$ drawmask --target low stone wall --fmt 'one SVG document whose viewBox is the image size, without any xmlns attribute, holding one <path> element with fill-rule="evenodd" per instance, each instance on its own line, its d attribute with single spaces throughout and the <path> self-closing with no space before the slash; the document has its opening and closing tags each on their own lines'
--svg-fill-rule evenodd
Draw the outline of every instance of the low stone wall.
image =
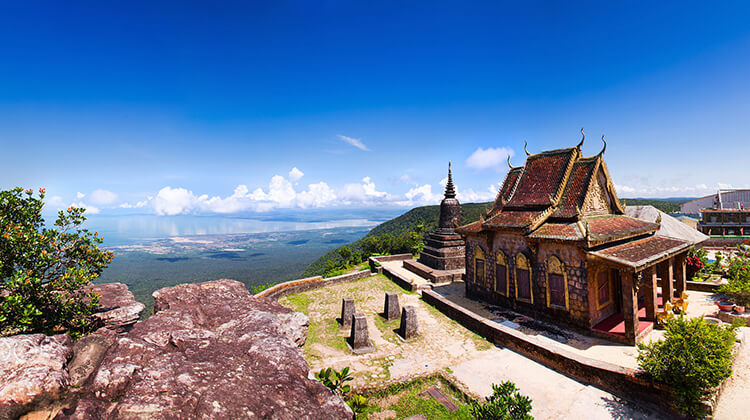
<svg viewBox="0 0 750 420">
<path fill-rule="evenodd" d="M 347 282 L 369 277 L 374 274 L 369 270 L 361 270 L 361 271 L 350 273 L 328 278 L 324 278 L 320 276 L 288 281 L 289 282 L 280 283 L 262 291 L 254 296 L 258 297 L 265 297 L 277 299 L 286 295 L 312 290 L 339 283 Z"/>
<path fill-rule="evenodd" d="M 723 322 L 732 323 L 738 321 L 744 322 L 746 326 L 750 327 L 750 313 L 737 314 L 732 312 L 724 311 L 719 310 L 717 317 Z"/>
<path fill-rule="evenodd" d="M 593 385 L 604 390 L 645 403 L 669 416 L 677 416 L 669 403 L 672 399 L 670 390 L 665 386 L 648 379 L 642 371 L 623 367 L 609 363 L 584 357 L 560 348 L 550 348 L 548 344 L 534 337 L 529 336 L 484 318 L 448 300 L 431 290 L 424 290 L 421 297 L 449 317 L 492 342 L 521 354 L 575 379 L 580 382 Z"/>
</svg>

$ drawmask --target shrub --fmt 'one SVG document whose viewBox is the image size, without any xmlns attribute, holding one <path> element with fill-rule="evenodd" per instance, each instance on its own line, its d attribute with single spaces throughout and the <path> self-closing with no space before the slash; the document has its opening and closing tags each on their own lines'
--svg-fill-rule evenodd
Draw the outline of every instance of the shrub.
<svg viewBox="0 0 750 420">
<path fill-rule="evenodd" d="M 735 341 L 734 326 L 721 326 L 707 323 L 702 317 L 689 319 L 681 316 L 666 321 L 664 339 L 647 344 L 639 343 L 637 360 L 642 369 L 671 388 L 676 398 L 676 406 L 682 413 L 692 417 L 699 417 L 705 414 L 701 402 L 707 399 L 718 385 L 731 375 L 732 359 L 732 348 Z"/>
<path fill-rule="evenodd" d="M 479 420 L 522 420 L 533 419 L 533 417 L 529 414 L 532 408 L 532 402 L 530 398 L 519 393 L 514 382 L 506 381 L 498 385 L 492 384 L 493 395 L 487 397 L 485 402 L 481 403 L 477 401 L 471 402 L 471 412 L 474 417 Z"/>
<path fill-rule="evenodd" d="M 368 399 L 362 395 L 356 394 L 352 394 L 346 402 L 355 414 L 355 419 L 359 415 L 364 412 L 368 405 Z"/>
<path fill-rule="evenodd" d="M 342 396 L 350 392 L 350 385 L 344 385 L 345 382 L 352 381 L 353 377 L 349 374 L 350 368 L 346 367 L 339 371 L 336 370 L 329 367 L 320 371 L 316 374 L 316 378 L 334 393 Z"/>
<path fill-rule="evenodd" d="M 735 304 L 743 306 L 750 306 L 750 259 L 743 254 L 732 258 L 729 263 L 728 268 L 728 283 L 721 286 L 718 291 L 726 295 L 733 300 Z"/>
<path fill-rule="evenodd" d="M 79 226 L 86 220 L 83 214 L 86 209 L 71 207 L 59 213 L 53 229 L 45 227 L 41 212 L 45 194 L 44 189 L 39 189 L 39 198 L 35 198 L 33 191 L 17 188 L 0 193 L 0 256 L 0 335 L 20 333 L 51 333 L 66 331 L 75 337 L 90 330 L 92 325 L 90 316 L 98 302 L 98 295 L 84 290 L 92 279 L 96 278 L 112 259 L 112 252 L 99 250 L 97 244 L 103 242 L 97 233 L 92 234 Z"/>
</svg>

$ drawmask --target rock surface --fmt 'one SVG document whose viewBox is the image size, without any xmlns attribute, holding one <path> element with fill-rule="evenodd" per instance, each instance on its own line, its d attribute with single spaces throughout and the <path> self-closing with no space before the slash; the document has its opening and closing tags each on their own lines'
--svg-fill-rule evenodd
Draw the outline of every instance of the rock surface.
<svg viewBox="0 0 750 420">
<path fill-rule="evenodd" d="M 132 293 L 125 284 L 119 283 L 109 283 L 105 284 L 95 285 L 90 288 L 101 295 L 99 302 L 99 311 L 93 315 L 99 319 L 103 327 L 119 333 L 127 332 L 139 319 L 141 314 L 145 307 L 142 303 L 136 301 Z"/>
<path fill-rule="evenodd" d="M 59 413 L 59 417 L 94 419 L 103 418 L 256 418 L 293 419 L 336 419 L 353 417 L 346 404 L 317 381 L 308 378 L 309 368 L 298 347 L 306 335 L 307 317 L 294 314 L 274 301 L 254 298 L 241 283 L 228 279 L 197 284 L 187 284 L 155 291 L 154 316 L 136 324 L 127 334 L 119 336 L 103 357 L 100 366 L 78 400 Z M 96 341 L 106 344 L 106 336 Z"/>
<path fill-rule="evenodd" d="M 65 367 L 68 360 L 71 356 L 73 343 L 67 335 L 46 336 L 42 334 L 33 334 L 0 338 L 0 419 L 8 419 L 15 418 L 38 406 L 50 403 L 61 398 L 68 387 L 70 378 Z"/>
</svg>

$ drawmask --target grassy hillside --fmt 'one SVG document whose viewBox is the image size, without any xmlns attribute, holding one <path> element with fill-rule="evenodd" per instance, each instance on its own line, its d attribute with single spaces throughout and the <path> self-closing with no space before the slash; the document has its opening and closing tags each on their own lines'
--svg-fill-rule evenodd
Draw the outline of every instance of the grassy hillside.
<svg viewBox="0 0 750 420">
<path fill-rule="evenodd" d="M 406 232 L 413 231 L 420 221 L 424 222 L 426 233 L 437 231 L 439 216 L 439 205 L 433 205 L 414 208 L 403 214 L 393 219 L 383 223 L 372 229 L 365 237 L 370 236 L 378 236 L 386 234 L 390 234 L 396 236 Z M 328 252 L 309 265 L 303 274 L 307 277 L 318 275 L 322 275 L 325 271 L 325 264 L 327 260 L 332 260 L 337 262 L 341 260 L 337 248 Z M 462 223 L 464 224 L 473 222 L 479 219 L 480 214 L 484 212 L 485 207 L 491 208 L 492 203 L 469 203 L 467 204 L 462 204 Z M 355 251 L 361 250 L 361 243 L 362 239 L 346 245 L 350 248 Z"/>
</svg>

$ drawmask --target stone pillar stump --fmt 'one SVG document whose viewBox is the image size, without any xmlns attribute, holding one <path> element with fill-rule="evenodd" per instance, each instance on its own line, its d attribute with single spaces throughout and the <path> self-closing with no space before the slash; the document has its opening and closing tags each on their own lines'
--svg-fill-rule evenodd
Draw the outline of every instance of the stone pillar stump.
<svg viewBox="0 0 750 420">
<path fill-rule="evenodd" d="M 418 335 L 418 327 L 416 307 L 412 306 L 407 306 L 402 309 L 400 328 L 399 326 L 399 334 L 403 339 L 408 340 L 413 338 Z"/>
<path fill-rule="evenodd" d="M 342 298 L 342 306 L 341 317 L 340 321 L 343 328 L 350 328 L 352 324 L 352 318 L 355 312 L 354 300 L 350 297 Z"/>
<path fill-rule="evenodd" d="M 383 316 L 389 321 L 397 319 L 401 314 L 400 307 L 398 299 L 398 294 L 394 292 L 385 292 L 385 300 Z"/>
<path fill-rule="evenodd" d="M 351 328 L 351 335 L 348 343 L 352 351 L 356 354 L 368 353 L 374 351 L 374 347 L 369 339 L 367 321 L 365 315 L 361 313 L 356 313 L 352 315 Z"/>
</svg>

